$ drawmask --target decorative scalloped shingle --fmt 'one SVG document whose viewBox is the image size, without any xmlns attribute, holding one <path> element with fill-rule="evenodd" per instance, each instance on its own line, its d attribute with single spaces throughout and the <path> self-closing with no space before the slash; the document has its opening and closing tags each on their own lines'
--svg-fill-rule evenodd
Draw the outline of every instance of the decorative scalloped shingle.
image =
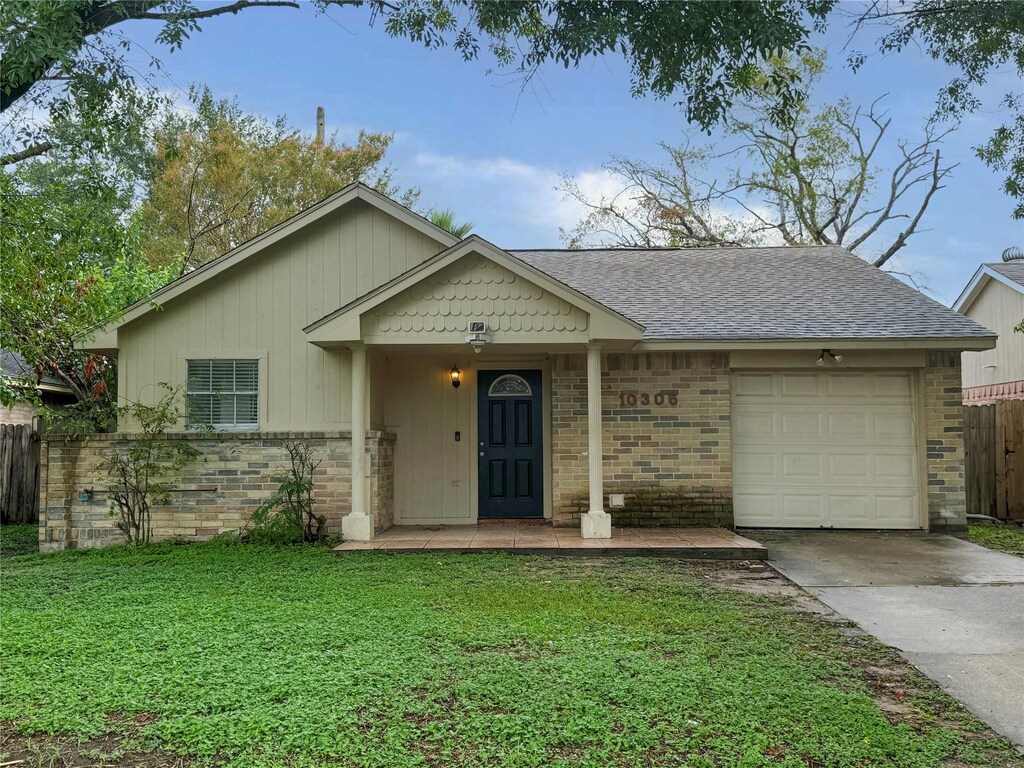
<svg viewBox="0 0 1024 768">
<path fill-rule="evenodd" d="M 371 311 L 377 333 L 449 331 L 465 331 L 470 319 L 485 319 L 491 331 L 584 331 L 588 323 L 587 313 L 482 256 L 470 255 L 413 286 Z"/>
<path fill-rule="evenodd" d="M 838 246 L 805 246 L 797 247 L 696 249 L 509 250 L 515 257 L 646 327 L 645 339 L 732 340 L 796 339 L 903 339 L 974 338 L 995 336 L 990 330 L 931 299 Z"/>
</svg>

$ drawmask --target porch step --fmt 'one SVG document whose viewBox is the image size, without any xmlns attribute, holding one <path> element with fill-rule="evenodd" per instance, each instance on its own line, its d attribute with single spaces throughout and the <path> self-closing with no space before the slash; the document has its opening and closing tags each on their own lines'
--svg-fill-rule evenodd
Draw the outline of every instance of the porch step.
<svg viewBox="0 0 1024 768">
<path fill-rule="evenodd" d="M 532 519 L 510 518 L 495 518 L 491 519 L 478 519 L 477 526 L 491 526 L 495 525 L 504 526 L 535 527 L 552 527 L 551 521 L 543 518 Z"/>
<path fill-rule="evenodd" d="M 335 553 L 341 555 L 353 552 L 370 551 L 393 554 L 422 552 L 467 553 L 501 552 L 523 554 L 601 556 L 635 555 L 639 556 L 710 560 L 764 560 L 768 553 L 761 544 L 722 528 L 613 528 L 611 539 L 582 539 L 579 529 L 532 525 L 507 524 L 478 526 L 395 526 L 381 533 L 374 540 L 366 542 L 354 541 L 344 543 L 335 548 Z"/>
</svg>

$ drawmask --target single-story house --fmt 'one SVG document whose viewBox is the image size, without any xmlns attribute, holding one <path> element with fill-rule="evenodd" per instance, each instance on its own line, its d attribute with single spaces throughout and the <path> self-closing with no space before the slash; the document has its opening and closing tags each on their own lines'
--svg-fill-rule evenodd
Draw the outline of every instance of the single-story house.
<svg viewBox="0 0 1024 768">
<path fill-rule="evenodd" d="M 15 402 L 8 406 L 0 405 L 0 424 L 26 425 L 31 426 L 35 423 L 37 411 L 36 400 L 43 405 L 56 408 L 75 402 L 75 397 L 70 387 L 58 378 L 47 374 L 38 376 L 34 368 L 19 354 L 10 350 L 0 349 L 0 374 L 9 388 L 19 393 L 25 393 L 24 397 L 16 397 Z"/>
<path fill-rule="evenodd" d="M 965 525 L 960 352 L 992 348 L 995 334 L 837 247 L 617 250 L 506 250 L 475 235 L 461 240 L 362 184 L 355 184 L 163 288 L 96 333 L 84 347 L 117 357 L 120 397 L 154 400 L 162 382 L 187 388 L 180 438 L 193 440 L 204 458 L 188 469 L 154 523 L 157 535 L 201 537 L 239 526 L 271 492 L 284 461 L 283 439 L 308 439 L 321 451 L 313 495 L 332 532 L 363 541 L 394 524 L 472 524 L 489 519 L 546 519 L 557 526 L 579 526 L 583 537 L 609 537 L 611 525 L 779 526 L 890 529 L 959 529 Z M 95 466 L 112 444 L 131 440 L 131 424 L 120 424 L 121 432 L 80 443 L 50 441 L 43 519 L 44 549 L 99 545 L 115 536 Z M 195 423 L 211 424 L 214 434 L 189 429 Z"/>
<path fill-rule="evenodd" d="M 980 351 L 964 352 L 962 365 L 963 396 L 965 405 L 989 404 L 999 400 L 1024 399 L 1024 335 L 1013 331 L 1024 319 L 1024 252 L 1019 248 L 1010 248 L 1004 251 L 1002 262 L 981 264 L 953 306 L 955 310 L 995 331 L 1000 339 L 996 348 Z"/>
</svg>

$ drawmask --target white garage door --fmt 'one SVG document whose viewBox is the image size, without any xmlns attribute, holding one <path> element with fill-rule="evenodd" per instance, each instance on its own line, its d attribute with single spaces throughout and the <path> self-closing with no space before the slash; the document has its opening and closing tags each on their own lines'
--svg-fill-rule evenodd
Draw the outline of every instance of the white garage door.
<svg viewBox="0 0 1024 768">
<path fill-rule="evenodd" d="M 921 527 L 915 413 L 910 374 L 906 370 L 879 372 L 745 372 L 733 374 L 733 441 L 735 525 L 751 527 L 817 527 L 915 529 Z"/>
</svg>

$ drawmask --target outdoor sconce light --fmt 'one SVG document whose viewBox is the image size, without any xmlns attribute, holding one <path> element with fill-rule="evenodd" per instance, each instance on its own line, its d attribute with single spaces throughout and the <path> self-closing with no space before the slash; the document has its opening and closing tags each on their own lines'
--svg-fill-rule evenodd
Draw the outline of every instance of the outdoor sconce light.
<svg viewBox="0 0 1024 768">
<path fill-rule="evenodd" d="M 87 502 L 91 500 L 93 495 L 93 489 L 83 489 L 80 494 L 80 502 Z"/>
<path fill-rule="evenodd" d="M 824 366 L 826 355 L 836 364 L 840 364 L 843 359 L 843 354 L 833 354 L 831 350 L 827 350 L 823 349 L 816 362 L 816 366 Z"/>
<path fill-rule="evenodd" d="M 461 382 L 461 372 L 457 365 L 453 365 L 453 367 L 450 371 L 451 382 L 454 389 L 459 389 Z"/>
</svg>

